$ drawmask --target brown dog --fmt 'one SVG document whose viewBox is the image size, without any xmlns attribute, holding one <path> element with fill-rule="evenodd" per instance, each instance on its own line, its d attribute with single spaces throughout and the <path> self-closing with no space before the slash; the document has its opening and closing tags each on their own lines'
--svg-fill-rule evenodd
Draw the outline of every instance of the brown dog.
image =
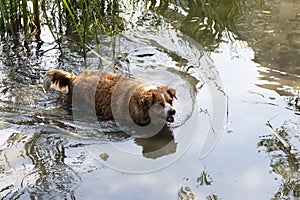
<svg viewBox="0 0 300 200">
<path fill-rule="evenodd" d="M 51 87 L 66 93 L 64 100 L 64 105 L 70 105 L 74 106 L 74 101 L 81 106 L 96 110 L 97 114 L 115 119 L 117 114 L 119 118 L 126 118 L 128 115 L 137 125 L 146 125 L 154 121 L 158 118 L 164 117 L 164 121 L 170 122 L 174 121 L 175 110 L 172 105 L 173 98 L 176 98 L 175 90 L 166 86 L 158 86 L 143 84 L 132 79 L 127 78 L 124 75 L 97 70 L 85 70 L 77 76 L 72 73 L 69 73 L 62 70 L 52 69 L 47 72 L 44 77 L 44 88 L 46 91 Z M 157 109 L 153 109 L 154 115 L 150 114 L 151 107 Z M 129 111 L 129 115 L 125 114 Z"/>
</svg>

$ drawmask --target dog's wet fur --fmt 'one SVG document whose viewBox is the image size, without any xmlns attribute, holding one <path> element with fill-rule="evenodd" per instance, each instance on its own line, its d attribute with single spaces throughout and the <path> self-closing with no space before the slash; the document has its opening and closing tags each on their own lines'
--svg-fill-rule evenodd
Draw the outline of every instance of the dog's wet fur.
<svg viewBox="0 0 300 200">
<path fill-rule="evenodd" d="M 80 102 L 80 106 L 86 107 L 90 109 L 94 109 L 100 115 L 111 118 L 114 118 L 116 112 L 123 112 L 127 109 L 132 120 L 139 125 L 146 125 L 156 120 L 156 118 L 164 117 L 165 122 L 174 122 L 174 116 L 176 112 L 173 106 L 173 99 L 176 98 L 176 93 L 174 89 L 167 86 L 158 86 L 146 84 L 143 84 L 133 79 L 128 78 L 124 75 L 98 70 L 85 70 L 77 76 L 72 73 L 66 72 L 62 70 L 52 69 L 45 74 L 43 82 L 46 92 L 50 87 L 66 94 L 62 103 L 66 106 L 71 106 L 74 102 L 74 98 L 76 98 L 76 102 Z M 150 108 L 155 108 L 154 111 L 156 115 L 150 117 Z M 116 113 L 121 116 L 122 116 L 122 113 Z"/>
</svg>

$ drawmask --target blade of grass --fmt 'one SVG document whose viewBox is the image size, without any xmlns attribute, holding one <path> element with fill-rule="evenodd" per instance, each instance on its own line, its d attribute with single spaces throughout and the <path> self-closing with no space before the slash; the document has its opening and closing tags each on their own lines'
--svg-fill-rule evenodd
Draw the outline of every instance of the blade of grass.
<svg viewBox="0 0 300 200">
<path fill-rule="evenodd" d="M 23 0 L 22 3 L 23 20 L 24 31 L 25 37 L 25 41 L 27 41 L 28 31 L 28 15 L 27 4 L 27 0 Z"/>
<path fill-rule="evenodd" d="M 62 1 L 70 16 L 72 20 L 74 25 L 75 25 L 75 28 L 77 32 L 80 39 L 80 41 L 83 45 L 84 47 L 84 41 L 82 35 L 81 35 L 79 27 L 75 17 L 72 11 L 69 6 L 68 2 L 66 0 L 62 0 Z"/>
<path fill-rule="evenodd" d="M 40 32 L 40 21 L 39 14 L 40 16 L 39 7 L 38 0 L 32 0 L 33 6 L 34 21 L 33 26 L 34 24 L 34 28 L 36 32 Z"/>
<path fill-rule="evenodd" d="M 0 0 L 1 17 L 2 22 L 3 20 L 3 25 L 7 33 L 8 29 L 7 27 L 8 21 L 8 16 L 6 2 L 5 0 Z"/>
</svg>

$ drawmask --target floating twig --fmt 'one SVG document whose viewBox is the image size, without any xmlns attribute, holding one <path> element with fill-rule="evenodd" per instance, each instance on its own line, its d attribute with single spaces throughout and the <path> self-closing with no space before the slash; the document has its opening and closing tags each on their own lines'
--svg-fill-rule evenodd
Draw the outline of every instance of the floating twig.
<svg viewBox="0 0 300 200">
<path fill-rule="evenodd" d="M 133 76 L 133 74 L 130 74 L 129 69 L 128 71 L 123 69 L 122 68 L 117 66 L 105 58 L 99 54 L 88 45 L 86 44 L 84 44 L 90 51 L 103 61 L 106 65 L 110 67 L 114 70 L 118 70 L 122 72 L 131 76 Z"/>
<path fill-rule="evenodd" d="M 286 148 L 290 150 L 291 148 L 289 144 L 277 133 L 271 125 L 269 121 L 266 123 L 266 125 L 277 138 Z"/>
</svg>

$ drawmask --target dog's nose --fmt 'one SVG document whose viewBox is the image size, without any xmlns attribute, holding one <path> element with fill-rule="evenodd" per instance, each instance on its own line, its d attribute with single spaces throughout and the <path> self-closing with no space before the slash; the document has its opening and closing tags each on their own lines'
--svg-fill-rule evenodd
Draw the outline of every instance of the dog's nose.
<svg viewBox="0 0 300 200">
<path fill-rule="evenodd" d="M 169 115 L 175 115 L 176 112 L 175 109 L 170 109 L 168 112 Z"/>
</svg>

